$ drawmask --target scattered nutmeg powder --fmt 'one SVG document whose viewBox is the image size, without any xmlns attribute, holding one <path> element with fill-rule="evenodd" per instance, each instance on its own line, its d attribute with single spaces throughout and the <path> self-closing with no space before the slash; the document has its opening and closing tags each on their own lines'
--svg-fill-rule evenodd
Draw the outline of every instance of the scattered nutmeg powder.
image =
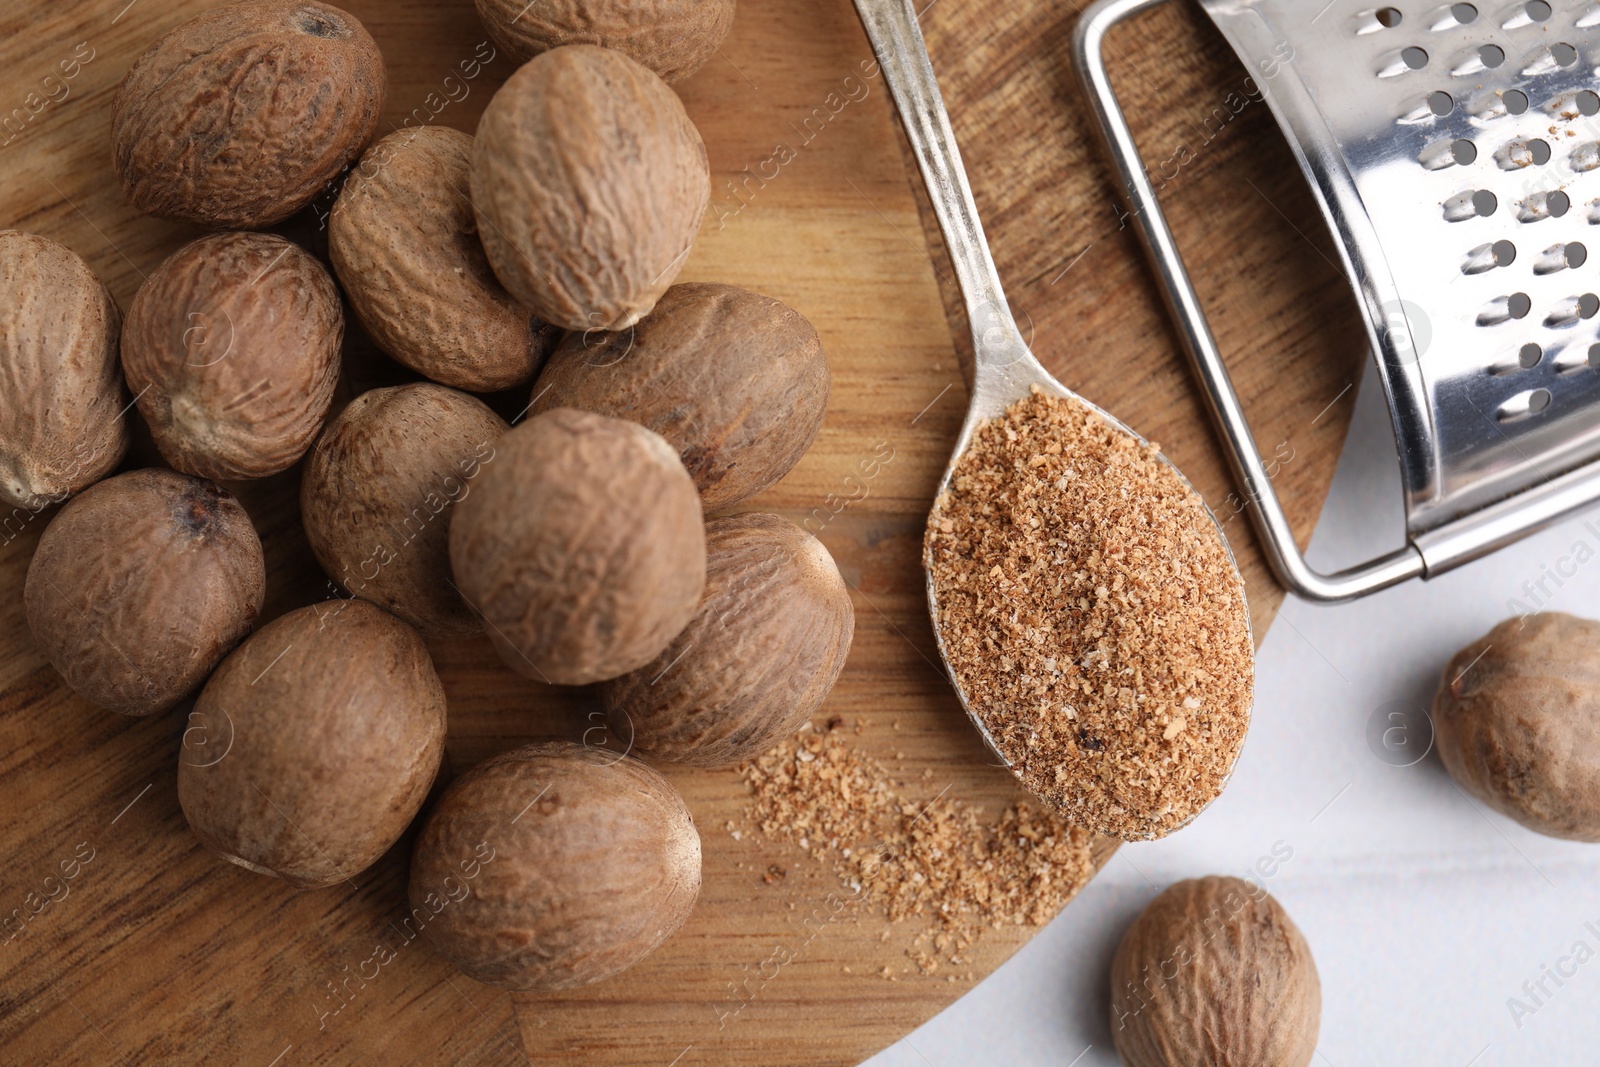
<svg viewBox="0 0 1600 1067">
<path fill-rule="evenodd" d="M 1253 647 L 1242 587 L 1222 538 L 1203 503 L 1154 445 L 1142 445 L 1082 403 L 1036 390 L 977 431 L 930 515 L 923 553 L 937 607 L 934 621 L 956 684 L 994 746 L 1025 785 L 1069 820 L 1096 832 L 1128 840 L 1159 838 L 1184 825 L 1221 792 L 1245 738 L 1252 703 Z"/>
<path fill-rule="evenodd" d="M 794 842 L 818 861 L 829 865 L 846 891 L 879 907 L 892 923 L 924 918 L 929 925 L 915 937 L 908 955 L 922 973 L 933 973 L 944 963 L 959 967 L 967 962 L 962 953 L 987 928 L 1009 925 L 1042 925 L 1051 919 L 1093 876 L 1092 835 L 1026 803 L 1011 804 L 995 821 L 982 819 L 982 810 L 940 794 L 922 803 L 903 795 L 882 763 L 849 745 L 837 728 L 811 727 L 740 768 L 753 797 L 747 815 L 766 838 Z"/>
</svg>

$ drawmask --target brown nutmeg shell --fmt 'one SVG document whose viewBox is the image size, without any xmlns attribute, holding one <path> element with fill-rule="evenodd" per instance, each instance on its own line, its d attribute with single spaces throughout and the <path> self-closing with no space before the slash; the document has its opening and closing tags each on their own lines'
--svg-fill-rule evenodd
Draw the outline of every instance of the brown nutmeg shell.
<svg viewBox="0 0 1600 1067">
<path fill-rule="evenodd" d="M 831 378 L 819 336 L 806 318 L 777 300 L 724 284 L 687 283 L 670 287 L 650 313 L 626 331 L 570 333 L 552 355 L 534 388 L 534 412 L 558 406 L 573 407 L 635 421 L 659 433 L 676 447 L 699 488 L 707 512 L 742 501 L 775 483 L 799 461 L 815 438 L 826 412 Z"/>
<path fill-rule="evenodd" d="M 801 727 L 820 706 L 842 670 L 851 643 L 854 619 L 849 591 L 822 542 L 779 516 L 751 512 L 707 523 L 707 588 L 693 621 L 650 664 L 599 687 L 613 733 L 636 751 L 653 758 L 704 766 L 727 766 L 758 755 Z"/>
<path fill-rule="evenodd" d="M 585 684 L 618 676 L 649 662 L 691 621 L 705 583 L 705 534 L 697 492 L 673 449 L 660 437 L 636 424 L 570 409 L 556 409 L 526 420 L 501 438 L 494 463 L 488 466 L 471 494 L 457 504 L 450 528 L 450 556 L 455 579 L 468 603 L 485 616 L 488 633 L 506 663 L 524 676 L 558 684 Z"/>
<path fill-rule="evenodd" d="M 128 448 L 127 397 L 116 353 L 122 318 L 115 302 L 90 267 L 71 250 L 49 239 L 16 231 L 0 231 L 0 379 L 0 505 L 38 511 L 98 481 L 116 467 Z"/>
<path fill-rule="evenodd" d="M 481 239 L 493 269 L 508 290 L 542 320 L 569 329 L 622 330 L 648 313 L 685 262 L 709 199 L 709 169 L 703 142 L 676 94 L 652 72 L 618 52 L 590 45 L 568 45 L 536 56 L 513 74 L 486 106 L 474 144 L 471 189 Z"/>
<path fill-rule="evenodd" d="M 372 146 L 347 178 L 329 219 L 329 255 L 354 312 L 378 346 L 399 362 L 440 383 L 466 390 L 493 391 L 525 383 L 533 377 L 563 332 L 536 319 L 505 290 L 490 267 L 478 235 L 469 192 L 472 137 L 452 128 L 432 126 L 394 131 Z"/>
<path fill-rule="evenodd" d="M 126 73 L 112 102 L 113 161 L 129 200 L 142 211 L 165 218 L 219 228 L 260 228 L 289 217 L 314 199 L 358 155 L 376 130 L 386 90 L 385 66 L 377 46 L 360 22 L 343 10 L 311 0 L 252 0 L 207 10 L 155 41 Z"/>
<path fill-rule="evenodd" d="M 697 71 L 713 55 L 732 27 L 735 0 L 547 0 L 531 7 L 523 0 L 477 0 L 477 11 L 494 42 L 520 62 L 558 46 L 573 44 L 593 44 L 613 49 L 646 66 L 671 84 Z"/>
<path fill-rule="evenodd" d="M 313 442 L 328 413 L 339 371 L 344 316 L 336 287 L 321 264 L 298 246 L 276 236 L 252 233 L 221 233 L 203 237 L 177 250 L 148 276 L 130 306 L 120 345 L 124 372 L 163 458 L 180 471 L 217 480 L 263 478 L 292 466 Z"/>
<path fill-rule="evenodd" d="M 423 641 L 410 626 L 364 600 L 335 600 L 298 609 L 262 628 L 224 660 L 198 697 L 191 721 L 202 729 L 187 731 L 178 769 L 178 797 L 188 822 L 202 844 L 234 864 L 282 878 L 301 889 L 347 881 L 375 862 L 400 836 L 425 799 L 441 762 L 446 724 L 445 695 Z"/>
<path fill-rule="evenodd" d="M 1128 1067 L 1306 1067 L 1314 1056 L 1320 1022 L 1321 994 L 1319 976 L 1304 937 L 1278 902 L 1260 887 L 1233 877 L 1210 876 L 1176 883 L 1155 898 L 1128 929 L 1117 950 L 1112 966 L 1111 1029 L 1117 1050 Z"/>
<path fill-rule="evenodd" d="M 535 992 L 567 989 L 603 980 L 635 964 L 684 924 L 697 898 L 701 882 L 700 840 L 684 801 L 663 777 L 637 759 L 564 741 L 517 748 L 479 764 L 454 782 L 430 812 L 415 845 L 409 883 L 411 915 L 435 950 L 473 979 L 492 985 Z"/>
<path fill-rule="evenodd" d="M 492 463 L 506 424 L 482 402 L 466 394 L 429 382 L 372 390 L 357 397 L 326 429 L 307 457 L 301 484 L 301 514 L 311 548 L 326 572 L 350 593 L 377 603 L 430 636 L 461 636 L 482 630 L 482 619 L 466 605 L 451 581 L 448 528 L 456 503 L 468 495 L 486 465 Z"/>
<path fill-rule="evenodd" d="M 247 634 L 262 610 L 266 583 L 262 546 L 247 514 L 234 498 L 211 483 L 162 469 L 132 471 L 98 483 L 68 502 L 44 532 L 29 567 L 23 596 L 30 629 L 47 658 L 72 688 L 88 700 L 124 715 L 146 715 L 169 709 L 199 686 L 223 657 Z"/>
<path fill-rule="evenodd" d="M 1539 833 L 1577 841 L 1600 842 L 1600 653 L 1600 623 L 1554 611 L 1505 621 L 1455 655 L 1443 673 L 1433 706 L 1435 739 L 1444 767 L 1463 788 L 1496 810 Z"/>
</svg>

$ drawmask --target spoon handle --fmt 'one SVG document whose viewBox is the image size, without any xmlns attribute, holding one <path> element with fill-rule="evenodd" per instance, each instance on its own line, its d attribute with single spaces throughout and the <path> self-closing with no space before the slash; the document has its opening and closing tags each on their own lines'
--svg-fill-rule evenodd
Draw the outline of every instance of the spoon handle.
<svg viewBox="0 0 1600 1067">
<path fill-rule="evenodd" d="M 913 0 L 853 0 L 890 91 L 924 179 L 962 293 L 973 338 L 976 378 L 984 378 L 986 368 L 1014 366 L 1024 345 L 1004 298 L 919 25 Z"/>
</svg>

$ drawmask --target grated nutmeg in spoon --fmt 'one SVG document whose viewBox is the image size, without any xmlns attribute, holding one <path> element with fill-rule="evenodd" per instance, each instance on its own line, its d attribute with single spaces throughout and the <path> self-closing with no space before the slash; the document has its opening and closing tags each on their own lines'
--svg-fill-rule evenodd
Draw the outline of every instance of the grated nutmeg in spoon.
<svg viewBox="0 0 1600 1067">
<path fill-rule="evenodd" d="M 1033 358 L 1011 317 L 984 237 L 913 9 L 908 0 L 855 0 L 923 175 L 963 293 L 974 342 L 975 369 L 970 409 L 930 515 L 924 549 L 930 608 L 940 649 L 959 697 L 984 739 L 1024 785 L 1068 820 L 1100 834 L 1130 840 L 1159 838 L 1188 823 L 1222 791 L 1244 742 L 1253 697 L 1253 645 L 1242 580 L 1217 521 L 1178 470 L 1132 430 L 1062 386 Z"/>
</svg>

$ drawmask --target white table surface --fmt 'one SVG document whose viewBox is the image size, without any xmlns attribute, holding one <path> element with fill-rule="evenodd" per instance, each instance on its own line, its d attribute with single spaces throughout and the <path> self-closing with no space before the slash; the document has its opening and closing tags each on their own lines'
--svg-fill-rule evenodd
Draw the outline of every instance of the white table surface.
<svg viewBox="0 0 1600 1067">
<path fill-rule="evenodd" d="M 1434 752 L 1410 767 L 1380 760 L 1367 739 L 1369 720 L 1405 705 L 1427 708 L 1444 665 L 1456 650 L 1517 611 L 1507 603 L 1584 541 L 1595 556 L 1572 577 L 1545 581 L 1549 609 L 1600 618 L 1600 511 L 1568 522 L 1431 582 L 1406 584 L 1354 603 L 1329 608 L 1288 599 L 1259 649 L 1255 719 L 1229 789 L 1193 825 L 1160 842 L 1125 845 L 1090 885 L 1015 957 L 949 1009 L 870 1061 L 870 1067 L 945 1067 L 984 1064 L 1114 1067 L 1107 975 L 1116 944 L 1128 924 L 1156 893 L 1176 880 L 1212 873 L 1244 875 L 1275 850 L 1293 853 L 1264 883 L 1306 934 L 1319 969 L 1323 994 L 1318 1066 L 1490 1067 L 1600 1065 L 1600 847 L 1542 838 L 1470 799 L 1448 777 Z M 1369 374 L 1310 556 L 1330 570 L 1400 543 L 1402 516 L 1392 437 L 1378 384 Z M 1544 970 L 1558 966 L 1573 976 L 1554 981 Z"/>
</svg>

